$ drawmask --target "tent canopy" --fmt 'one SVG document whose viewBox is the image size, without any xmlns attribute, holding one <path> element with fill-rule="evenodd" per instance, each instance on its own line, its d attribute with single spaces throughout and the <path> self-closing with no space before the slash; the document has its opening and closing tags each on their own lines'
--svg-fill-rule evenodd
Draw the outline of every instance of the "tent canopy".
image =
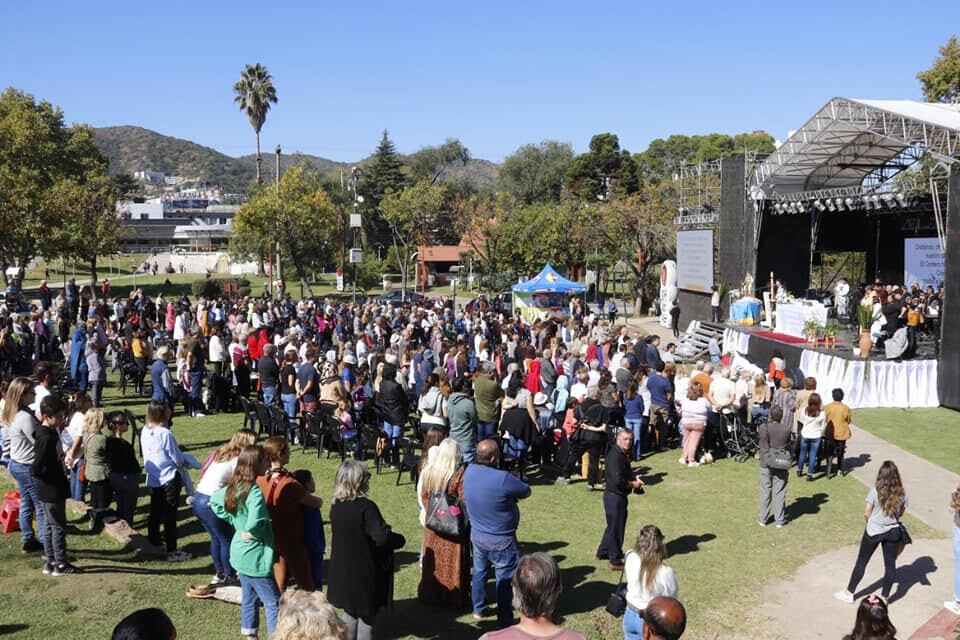
<svg viewBox="0 0 960 640">
<path fill-rule="evenodd" d="M 581 293 L 587 290 L 585 286 L 567 279 L 562 276 L 548 263 L 535 278 L 513 286 L 512 291 L 516 293 Z"/>
</svg>

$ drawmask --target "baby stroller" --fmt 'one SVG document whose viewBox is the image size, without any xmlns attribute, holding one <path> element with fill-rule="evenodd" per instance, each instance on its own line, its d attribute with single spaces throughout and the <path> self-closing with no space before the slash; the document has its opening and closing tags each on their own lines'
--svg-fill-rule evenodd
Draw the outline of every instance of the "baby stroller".
<svg viewBox="0 0 960 640">
<path fill-rule="evenodd" d="M 758 442 L 757 431 L 745 422 L 737 412 L 722 414 L 722 420 L 725 437 L 724 444 L 730 457 L 741 463 L 754 456 L 758 450 Z"/>
</svg>

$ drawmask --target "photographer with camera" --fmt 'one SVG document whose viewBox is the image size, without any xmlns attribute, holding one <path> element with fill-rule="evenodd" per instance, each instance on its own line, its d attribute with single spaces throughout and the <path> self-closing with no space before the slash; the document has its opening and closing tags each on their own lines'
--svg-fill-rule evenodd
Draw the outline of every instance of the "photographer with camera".
<svg viewBox="0 0 960 640">
<path fill-rule="evenodd" d="M 615 446 L 610 448 L 605 459 L 605 488 L 603 498 L 606 521 L 606 528 L 596 554 L 598 559 L 607 559 L 611 570 L 620 571 L 624 566 L 623 544 L 627 515 L 627 497 L 632 492 L 641 493 L 645 483 L 635 476 L 630 467 L 630 451 L 633 441 L 633 434 L 631 430 L 624 428 L 617 433 Z"/>
</svg>

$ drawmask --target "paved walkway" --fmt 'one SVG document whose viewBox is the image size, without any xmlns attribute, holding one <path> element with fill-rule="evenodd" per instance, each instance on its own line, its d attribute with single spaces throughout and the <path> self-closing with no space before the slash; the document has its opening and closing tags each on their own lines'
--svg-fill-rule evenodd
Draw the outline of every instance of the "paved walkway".
<svg viewBox="0 0 960 640">
<path fill-rule="evenodd" d="M 937 539 L 915 539 L 897 561 L 897 578 L 890 604 L 890 614 L 901 639 L 927 640 L 941 637 L 942 629 L 954 627 L 958 618 L 945 619 L 942 603 L 953 593 L 954 562 L 951 538 L 952 515 L 947 508 L 951 492 L 960 482 L 960 476 L 905 451 L 861 429 L 856 429 L 847 449 L 847 458 L 855 468 L 851 474 L 868 488 L 875 482 L 877 470 L 884 460 L 891 459 L 897 463 L 909 498 L 909 512 L 945 536 Z M 756 612 L 771 620 L 769 637 L 786 639 L 839 638 L 851 631 L 857 608 L 835 600 L 832 594 L 846 585 L 857 551 L 857 546 L 848 546 L 811 559 L 789 579 L 768 584 L 764 588 L 763 603 Z M 861 598 L 869 593 L 879 592 L 882 575 L 882 561 L 878 551 L 871 561 L 857 594 Z M 933 618 L 937 618 L 937 633 L 928 633 L 930 627 L 917 631 Z"/>
</svg>

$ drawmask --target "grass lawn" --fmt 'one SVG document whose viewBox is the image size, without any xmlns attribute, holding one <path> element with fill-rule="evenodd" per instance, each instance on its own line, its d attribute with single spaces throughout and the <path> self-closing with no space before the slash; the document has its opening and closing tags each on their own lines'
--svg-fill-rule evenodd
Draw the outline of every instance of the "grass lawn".
<svg viewBox="0 0 960 640">
<path fill-rule="evenodd" d="M 645 523 L 655 523 L 663 530 L 689 618 L 687 638 L 712 638 L 762 634 L 761 621 L 746 619 L 743 613 L 758 603 L 762 582 L 787 576 L 812 556 L 859 540 L 863 525 L 862 506 L 866 489 L 852 477 L 808 483 L 790 480 L 790 525 L 784 529 L 756 526 L 757 463 L 738 464 L 728 460 L 694 470 L 678 466 L 676 451 L 646 457 L 640 464 L 649 487 L 645 496 L 631 496 L 627 540 Z M 76 531 L 69 537 L 68 549 L 88 574 L 58 579 L 41 576 L 38 557 L 21 557 L 19 535 L 0 536 L 0 629 L 16 638 L 105 637 L 120 618 L 139 607 L 161 606 L 173 617 L 181 638 L 235 638 L 239 630 L 239 607 L 215 601 L 189 599 L 183 594 L 190 584 L 205 582 L 212 574 L 207 538 L 187 507 L 181 508 L 181 545 L 196 559 L 176 566 L 162 561 L 141 561 L 105 536 Z M 602 493 L 587 493 L 581 483 L 555 487 L 552 478 L 534 475 L 532 497 L 521 503 L 520 541 L 523 552 L 546 551 L 559 560 L 565 589 L 556 613 L 564 625 L 593 638 L 622 638 L 621 624 L 602 609 L 618 575 L 593 558 L 603 529 Z M 476 638 L 493 623 L 476 624 L 469 612 L 424 607 L 415 601 L 418 578 L 417 554 L 421 537 L 413 488 L 407 476 L 395 487 L 396 471 L 374 476 L 370 493 L 393 528 L 407 537 L 407 545 L 398 555 L 394 609 L 380 614 L 377 637 Z M 176 417 L 174 431 L 182 447 L 201 459 L 243 423 L 240 413 L 193 419 Z M 294 451 L 290 468 L 311 468 L 315 474 L 320 495 L 329 500 L 337 461 Z M 108 388 L 109 404 L 143 414 L 143 401 L 119 398 Z M 937 535 L 915 519 L 907 523 L 916 538 Z M 142 496 L 135 524 L 141 532 L 145 527 L 147 500 Z M 0 479 L 0 491 L 10 490 L 10 481 Z"/>
<path fill-rule="evenodd" d="M 960 441 L 957 437 L 957 433 L 960 428 L 960 413 L 946 408 L 916 409 L 889 409 L 861 409 L 854 411 L 854 425 L 863 427 L 871 433 L 916 455 L 955 473 L 960 473 Z"/>
</svg>

